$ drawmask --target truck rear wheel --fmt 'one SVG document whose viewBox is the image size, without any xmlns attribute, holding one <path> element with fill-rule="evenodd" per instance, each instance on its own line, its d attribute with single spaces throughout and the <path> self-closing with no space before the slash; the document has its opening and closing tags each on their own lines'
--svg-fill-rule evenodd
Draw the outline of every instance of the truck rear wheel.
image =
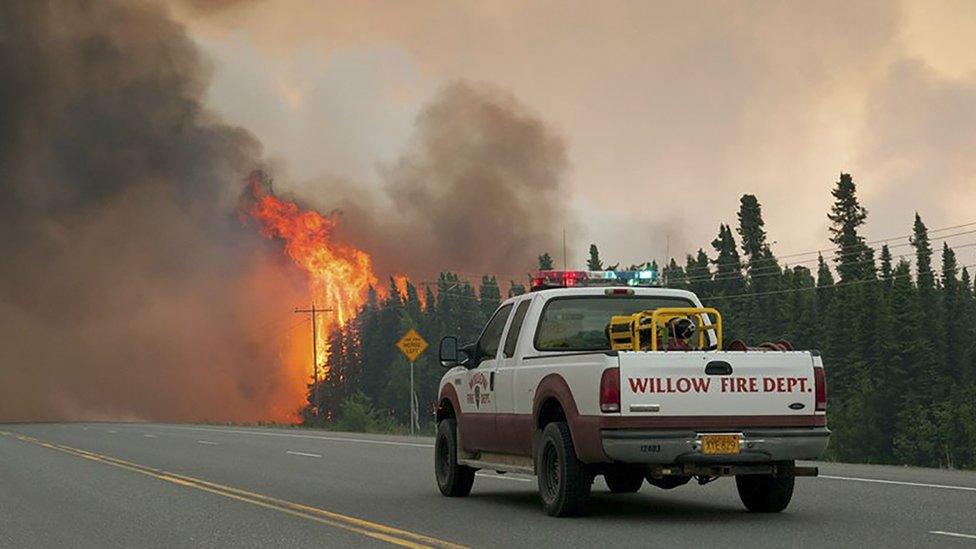
<svg viewBox="0 0 976 549">
<path fill-rule="evenodd" d="M 736 475 L 736 485 L 741 501 L 750 512 L 773 513 L 782 511 L 789 505 L 794 491 L 795 477 L 791 476 L 778 477 L 771 475 Z"/>
<path fill-rule="evenodd" d="M 449 418 L 439 422 L 435 444 L 435 474 L 438 486 L 442 494 L 449 497 L 461 497 L 469 495 L 473 485 L 476 469 L 458 464 L 457 459 L 457 431 L 456 420 Z"/>
<path fill-rule="evenodd" d="M 604 479 L 609 489 L 613 493 L 636 493 L 641 487 L 644 480 L 644 472 L 642 468 L 638 467 L 623 465 L 617 465 L 609 468 L 604 474 Z"/>
<path fill-rule="evenodd" d="M 546 511 L 551 516 L 563 517 L 577 515 L 582 511 L 592 485 L 593 477 L 583 463 L 579 461 L 575 453 L 569 428 L 565 422 L 552 422 L 545 426 L 537 452 L 536 464 L 539 492 Z"/>
</svg>

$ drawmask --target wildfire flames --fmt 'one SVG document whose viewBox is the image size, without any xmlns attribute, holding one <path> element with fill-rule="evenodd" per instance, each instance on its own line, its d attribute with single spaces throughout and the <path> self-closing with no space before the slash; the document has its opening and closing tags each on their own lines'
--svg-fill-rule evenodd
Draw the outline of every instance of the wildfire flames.
<svg viewBox="0 0 976 549">
<path fill-rule="evenodd" d="M 317 211 L 301 208 L 297 203 L 277 198 L 260 172 L 251 175 L 248 185 L 249 195 L 243 208 L 245 214 L 260 223 L 262 235 L 283 241 L 285 254 L 305 272 L 308 278 L 310 299 L 316 306 L 333 310 L 318 316 L 316 328 L 317 334 L 316 361 L 323 376 L 328 375 L 326 363 L 329 352 L 328 336 L 333 328 L 345 326 L 356 314 L 368 297 L 369 288 L 378 286 L 369 254 L 352 246 L 334 242 L 331 237 L 338 221 L 337 215 L 323 215 Z"/>
</svg>

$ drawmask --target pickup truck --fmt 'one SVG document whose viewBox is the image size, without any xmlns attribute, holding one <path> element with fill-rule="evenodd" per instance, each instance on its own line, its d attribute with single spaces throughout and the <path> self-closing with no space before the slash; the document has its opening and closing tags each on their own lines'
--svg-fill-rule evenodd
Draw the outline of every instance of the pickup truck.
<svg viewBox="0 0 976 549">
<path fill-rule="evenodd" d="M 541 289 L 505 300 L 490 318 L 477 341 L 461 348 L 453 335 L 440 340 L 440 361 L 448 370 L 441 379 L 436 414 L 435 477 L 443 496 L 468 496 L 478 470 L 535 474 L 544 508 L 552 516 L 569 516 L 583 513 L 594 478 L 601 475 L 612 493 L 635 493 L 647 482 L 659 488 L 672 489 L 695 479 L 701 484 L 733 475 L 740 499 L 750 512 L 780 512 L 791 501 L 796 476 L 817 476 L 817 468 L 796 466 L 794 461 L 817 458 L 826 449 L 830 434 L 826 424 L 826 387 L 822 361 L 818 352 L 781 350 L 776 346 L 760 349 L 722 350 L 721 330 L 696 335 L 701 345 L 673 346 L 664 341 L 653 349 L 622 349 L 611 344 L 611 318 L 658 310 L 691 310 L 698 326 L 714 327 L 717 319 L 701 311 L 701 301 L 690 291 L 652 287 L 615 286 L 587 287 L 574 282 L 574 287 Z"/>
</svg>

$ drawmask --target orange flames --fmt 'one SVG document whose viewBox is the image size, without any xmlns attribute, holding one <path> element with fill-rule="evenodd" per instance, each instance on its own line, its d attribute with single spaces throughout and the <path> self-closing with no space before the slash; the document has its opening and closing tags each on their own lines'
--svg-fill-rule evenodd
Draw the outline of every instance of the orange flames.
<svg viewBox="0 0 976 549">
<path fill-rule="evenodd" d="M 397 292 L 402 299 L 406 299 L 408 294 L 408 290 L 407 286 L 409 281 L 406 275 L 402 274 L 395 274 L 392 276 Z"/>
<path fill-rule="evenodd" d="M 373 272 L 371 258 L 367 253 L 352 246 L 335 242 L 331 238 L 338 220 L 335 215 L 325 216 L 313 210 L 303 210 L 296 202 L 278 199 L 264 183 L 259 173 L 251 177 L 248 187 L 250 195 L 245 211 L 251 217 L 260 222 L 262 233 L 267 237 L 281 240 L 290 259 L 305 272 L 308 278 L 310 297 L 317 307 L 332 309 L 332 311 L 318 315 L 316 360 L 323 377 L 327 374 L 326 363 L 329 352 L 328 336 L 335 326 L 341 327 L 354 317 L 367 299 L 370 286 L 377 287 L 377 279 Z"/>
</svg>

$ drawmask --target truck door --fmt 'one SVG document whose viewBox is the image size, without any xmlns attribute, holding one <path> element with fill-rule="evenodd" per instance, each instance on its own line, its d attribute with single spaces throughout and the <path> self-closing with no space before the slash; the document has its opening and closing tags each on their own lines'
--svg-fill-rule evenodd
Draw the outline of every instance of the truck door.
<svg viewBox="0 0 976 549">
<path fill-rule="evenodd" d="M 498 309 L 488 322 L 475 347 L 471 366 L 461 389 L 460 402 L 463 413 L 459 430 L 462 448 L 466 451 L 496 451 L 497 443 L 495 433 L 495 402 L 494 380 L 502 335 L 513 307 L 511 303 Z"/>
<path fill-rule="evenodd" d="M 496 405 L 495 427 L 498 446 L 497 451 L 512 454 L 520 454 L 530 451 L 519 447 L 517 433 L 514 403 L 514 386 L 517 366 L 516 350 L 524 320 L 532 299 L 530 296 L 514 304 L 515 310 L 508 328 L 506 332 L 501 354 L 497 360 L 497 365 L 494 376 L 494 394 Z"/>
</svg>

